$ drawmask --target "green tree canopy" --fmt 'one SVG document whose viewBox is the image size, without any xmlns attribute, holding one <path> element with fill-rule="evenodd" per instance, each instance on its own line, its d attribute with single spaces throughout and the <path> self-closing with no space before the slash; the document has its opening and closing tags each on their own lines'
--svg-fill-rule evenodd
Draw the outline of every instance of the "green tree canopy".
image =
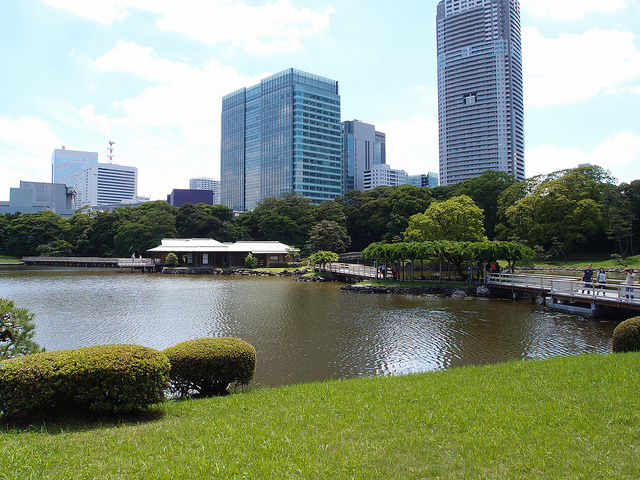
<svg viewBox="0 0 640 480">
<path fill-rule="evenodd" d="M 245 228 L 253 239 L 260 240 L 280 241 L 286 244 L 300 248 L 304 247 L 308 239 L 308 233 L 315 222 L 318 206 L 313 204 L 311 200 L 295 193 L 288 193 L 279 198 L 267 198 L 257 205 L 254 210 L 243 215 L 239 219 L 241 227 Z"/>
<path fill-rule="evenodd" d="M 485 239 L 482 210 L 476 206 L 472 199 L 464 194 L 441 202 L 435 202 L 422 214 L 413 215 L 409 220 L 409 224 L 404 233 L 406 241 L 423 241 L 438 240 L 463 241 L 481 241 Z"/>
<path fill-rule="evenodd" d="M 479 208 L 483 210 L 485 230 L 489 238 L 493 239 L 495 236 L 495 229 L 498 223 L 498 199 L 503 192 L 512 185 L 516 183 L 514 177 L 505 172 L 493 170 L 487 170 L 477 177 L 465 180 L 457 185 L 457 189 L 458 195 L 466 195 L 470 197 Z"/>
<path fill-rule="evenodd" d="M 334 252 L 328 251 L 319 251 L 312 254 L 309 258 L 311 262 L 315 265 L 320 265 L 324 268 L 327 263 L 330 264 L 333 262 L 338 261 L 338 254 Z"/>
<path fill-rule="evenodd" d="M 607 194 L 614 180 L 601 167 L 581 167 L 576 169 L 560 171 L 544 176 L 538 176 L 510 187 L 500 196 L 498 212 L 502 222 L 496 228 L 499 239 L 508 239 L 514 236 L 524 240 L 530 246 L 540 245 L 546 248 L 551 248 L 555 238 L 564 251 L 570 251 L 580 246 L 606 244 L 604 229 L 606 222 L 604 214 Z"/>
<path fill-rule="evenodd" d="M 9 226 L 10 222 L 6 215 L 0 213 L 0 251 L 6 250 L 6 246 L 7 228 Z"/>
<path fill-rule="evenodd" d="M 382 186 L 365 192 L 355 190 L 349 192 L 335 200 L 342 206 L 346 219 L 347 231 L 352 240 L 352 249 L 361 250 L 370 244 L 379 241 L 393 241 L 394 237 L 401 236 L 408 224 L 408 219 L 413 215 L 423 211 L 430 205 L 432 200 L 430 190 L 412 185 L 404 185 L 397 187 Z"/>
<path fill-rule="evenodd" d="M 42 351 L 41 347 L 33 341 L 35 331 L 34 314 L 23 308 L 16 307 L 12 301 L 0 298 L 0 361 L 17 356 L 38 353 Z"/>
<path fill-rule="evenodd" d="M 141 206 L 121 210 L 118 224 L 114 241 L 114 252 L 116 256 L 129 257 L 132 253 L 145 254 L 150 249 L 158 246 L 163 238 L 173 238 L 177 236 L 175 212 L 175 208 L 165 202 L 159 201 L 157 202 L 147 202 Z"/>
<path fill-rule="evenodd" d="M 178 238 L 212 238 L 222 242 L 238 240 L 239 235 L 234 222 L 233 211 L 221 205 L 212 206 L 201 203 L 195 205 L 188 203 L 179 207 L 175 219 L 177 234 Z"/>
<path fill-rule="evenodd" d="M 342 253 L 346 251 L 350 244 L 351 240 L 345 228 L 340 226 L 337 222 L 331 221 L 323 220 L 312 227 L 309 233 L 309 240 L 306 245 L 307 252 L 313 252 L 322 250 Z"/>
<path fill-rule="evenodd" d="M 69 229 L 68 221 L 64 219 L 59 215 L 48 210 L 41 212 L 23 214 L 13 219 L 5 229 L 6 235 L 5 243 L 8 251 L 14 255 L 21 256 L 38 255 L 38 247 L 49 244 L 58 240 L 66 240 Z"/>
</svg>

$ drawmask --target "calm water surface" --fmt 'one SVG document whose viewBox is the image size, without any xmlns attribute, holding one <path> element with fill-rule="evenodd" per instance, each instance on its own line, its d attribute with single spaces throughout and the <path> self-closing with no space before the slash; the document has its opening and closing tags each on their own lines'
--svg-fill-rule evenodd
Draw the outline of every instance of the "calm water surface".
<svg viewBox="0 0 640 480">
<path fill-rule="evenodd" d="M 327 379 L 427 371 L 465 365 L 610 351 L 614 324 L 549 312 L 528 301 L 474 299 L 456 300 L 432 296 L 368 295 L 340 292 L 338 283 L 305 283 L 277 277 L 260 278 L 119 273 L 111 269 L 81 269 L 46 267 L 4 266 L 0 268 L 0 297 L 10 299 L 36 314 L 36 342 L 50 350 L 65 349 L 99 344 L 130 343 L 161 349 L 185 340 L 207 336 L 232 336 L 244 339 L 257 349 L 258 361 L 254 385 L 278 385 Z"/>
</svg>

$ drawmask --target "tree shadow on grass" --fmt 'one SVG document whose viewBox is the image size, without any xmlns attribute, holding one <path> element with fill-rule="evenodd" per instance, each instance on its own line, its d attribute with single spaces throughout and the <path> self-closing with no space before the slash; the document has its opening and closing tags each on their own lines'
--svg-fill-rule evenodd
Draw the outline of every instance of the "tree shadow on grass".
<svg viewBox="0 0 640 480">
<path fill-rule="evenodd" d="M 12 432 L 16 433 L 25 432 L 38 432 L 52 435 L 73 432 L 79 432 L 124 426 L 132 426 L 145 424 L 158 421 L 166 416 L 166 410 L 161 406 L 157 406 L 144 410 L 138 410 L 126 413 L 108 414 L 99 414 L 85 411 L 77 412 L 49 412 L 36 417 L 35 416 L 19 418 L 0 416 L 0 431 L 5 433 Z"/>
</svg>

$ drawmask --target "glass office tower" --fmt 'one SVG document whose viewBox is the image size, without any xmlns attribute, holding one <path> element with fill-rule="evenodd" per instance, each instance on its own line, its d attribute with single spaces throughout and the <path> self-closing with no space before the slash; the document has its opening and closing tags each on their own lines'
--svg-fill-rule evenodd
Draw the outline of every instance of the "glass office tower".
<svg viewBox="0 0 640 480">
<path fill-rule="evenodd" d="M 55 149 L 52 154 L 51 160 L 52 170 L 52 178 L 50 182 L 64 184 L 68 187 L 75 189 L 77 194 L 75 198 L 75 208 L 80 208 L 84 181 L 83 174 L 83 168 L 86 164 L 98 162 L 98 152 L 92 152 L 69 150 L 64 147 L 60 149 Z"/>
<path fill-rule="evenodd" d="M 365 183 L 365 175 L 371 175 L 371 171 L 375 166 L 386 164 L 386 134 L 376 131 L 375 126 L 358 120 L 342 122 L 342 184 L 343 194 L 352 190 L 358 190 L 363 191 L 367 190 Z"/>
<path fill-rule="evenodd" d="M 523 181 L 525 177 L 524 152 L 524 118 L 519 0 L 442 0 L 437 7 L 439 142 L 440 184 L 446 186 L 477 176 L 489 169 L 504 171 Z"/>
<path fill-rule="evenodd" d="M 222 99 L 221 138 L 221 173 L 220 188 L 222 204 L 236 211 L 248 211 L 265 198 L 280 197 L 285 193 L 295 192 L 309 198 L 315 203 L 335 198 L 341 194 L 341 144 L 340 101 L 338 82 L 293 69 L 289 69 L 262 80 L 260 84 L 228 94 Z"/>
</svg>

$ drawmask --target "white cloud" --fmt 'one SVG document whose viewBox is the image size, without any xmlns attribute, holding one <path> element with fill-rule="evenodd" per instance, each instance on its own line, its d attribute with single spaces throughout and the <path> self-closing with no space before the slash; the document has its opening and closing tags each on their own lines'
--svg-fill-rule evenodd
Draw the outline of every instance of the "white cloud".
<svg viewBox="0 0 640 480">
<path fill-rule="evenodd" d="M 115 72 L 140 76 L 153 81 L 156 85 L 147 88 L 139 96 L 115 102 L 114 105 L 122 110 L 125 115 L 118 123 L 124 123 L 131 127 L 170 126 L 190 126 L 206 122 L 219 122 L 222 96 L 244 86 L 248 86 L 256 83 L 267 74 L 251 77 L 240 75 L 236 69 L 224 66 L 216 61 L 208 61 L 199 66 L 191 66 L 182 62 L 175 62 L 157 57 L 153 49 L 130 42 L 119 42 L 116 47 L 100 57 L 94 62 L 94 66 L 105 72 Z"/>
<path fill-rule="evenodd" d="M 146 11 L 157 15 L 156 26 L 163 30 L 175 32 L 197 41 L 210 45 L 227 44 L 234 48 L 241 48 L 258 55 L 266 55 L 274 51 L 290 52 L 302 49 L 302 37 L 319 34 L 329 26 L 331 16 L 336 10 L 332 7 L 327 7 L 322 11 L 314 11 L 308 8 L 299 8 L 292 5 L 290 0 L 277 0 L 258 6 L 252 6 L 241 2 L 229 0 L 183 0 L 179 2 L 172 0 L 102 0 L 98 1 L 76 0 L 42 0 L 48 4 L 80 16 L 110 25 L 115 20 L 122 20 L 136 10 Z"/>
<path fill-rule="evenodd" d="M 640 178 L 640 137 L 629 131 L 625 131 L 608 138 L 589 152 L 585 152 L 572 148 L 559 149 L 550 145 L 543 145 L 533 149 L 527 149 L 525 157 L 528 177 L 574 167 L 580 164 L 587 164 L 598 165 L 609 171 L 620 181 L 628 182 Z"/>
<path fill-rule="evenodd" d="M 419 116 L 415 116 L 407 121 L 394 121 L 383 123 L 376 123 L 376 129 L 386 134 L 387 163 L 394 169 L 404 169 L 409 175 L 439 172 L 438 147 L 438 127 L 437 122 L 431 121 Z"/>
<path fill-rule="evenodd" d="M 43 163 L 50 159 L 53 149 L 61 146 L 60 140 L 52 130 L 49 124 L 39 119 L 31 117 L 22 117 L 15 120 L 7 116 L 0 116 L 0 190 L 3 196 L 2 200 L 8 200 L 9 189 L 18 187 L 20 180 L 47 182 L 51 181 L 50 167 L 43 169 Z"/>
<path fill-rule="evenodd" d="M 167 2 L 160 14 L 157 24 L 159 28 L 180 33 L 190 38 L 208 44 L 217 44 L 230 42 L 234 47 L 241 47 L 253 53 L 265 54 L 272 50 L 296 51 L 302 47 L 301 37 L 318 34 L 329 26 L 331 14 L 335 12 L 334 8 L 328 7 L 322 12 L 316 12 L 306 8 L 298 8 L 291 5 L 290 0 L 278 0 L 256 7 L 247 5 L 241 2 L 217 1 L 194 1 L 188 2 Z"/>
<path fill-rule="evenodd" d="M 224 66 L 216 61 L 209 61 L 197 66 L 189 66 L 188 60 L 177 62 L 159 58 L 153 49 L 130 42 L 119 42 L 115 47 L 95 60 L 93 66 L 101 71 L 129 75 L 135 75 L 150 80 L 153 84 L 136 96 L 113 102 L 117 114 L 98 112 L 91 104 L 75 111 L 86 127 L 102 132 L 105 136 L 105 141 L 112 138 L 116 143 L 116 163 L 139 167 L 139 193 L 156 199 L 163 198 L 174 188 L 188 188 L 188 178 L 199 176 L 219 177 L 220 127 L 221 100 L 224 95 L 244 86 L 256 84 L 269 73 L 251 77 L 241 75 L 233 68 Z M 184 176 L 166 175 L 170 170 L 181 172 Z"/>
<path fill-rule="evenodd" d="M 71 12 L 78 16 L 100 22 L 106 24 L 111 24 L 113 20 L 120 20 L 129 15 L 128 2 L 116 0 L 102 0 L 98 1 L 76 0 L 41 0 L 46 4 L 50 5 L 56 8 Z"/>
<path fill-rule="evenodd" d="M 623 82 L 640 77 L 640 53 L 634 43 L 635 37 L 633 33 L 594 28 L 581 35 L 573 34 L 562 34 L 556 39 L 546 39 L 536 28 L 526 26 L 523 30 L 523 43 L 525 103 L 530 106 L 558 105 L 586 99 L 602 91 L 610 91 Z"/>
<path fill-rule="evenodd" d="M 520 0 L 522 8 L 527 10 L 537 17 L 549 17 L 556 20 L 566 20 L 583 18 L 585 14 L 594 12 L 599 13 L 610 13 L 622 10 L 631 0 L 529 0 Z"/>
</svg>

